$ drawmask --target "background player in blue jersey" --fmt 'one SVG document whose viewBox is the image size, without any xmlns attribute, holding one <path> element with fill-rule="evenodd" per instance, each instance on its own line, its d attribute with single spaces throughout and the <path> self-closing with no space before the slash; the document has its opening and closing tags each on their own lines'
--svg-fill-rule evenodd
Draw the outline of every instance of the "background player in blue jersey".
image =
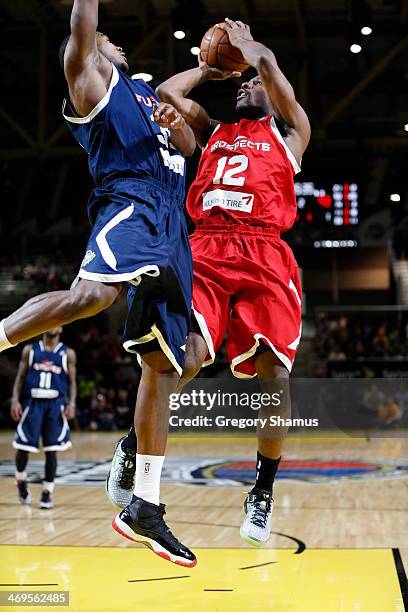
<svg viewBox="0 0 408 612">
<path fill-rule="evenodd" d="M 171 105 L 159 103 L 154 91 L 142 80 L 134 81 L 125 74 L 128 68 L 126 57 L 121 48 L 111 43 L 107 36 L 97 31 L 99 0 L 74 0 L 71 18 L 71 34 L 61 46 L 60 57 L 68 85 L 69 94 L 62 110 L 68 127 L 87 153 L 89 169 L 96 184 L 89 201 L 88 210 L 92 230 L 78 276 L 78 282 L 68 291 L 58 291 L 36 296 L 0 323 L 0 351 L 54 327 L 93 315 L 111 305 L 120 293 L 124 282 L 129 282 L 128 298 L 129 314 L 125 328 L 124 347 L 141 355 L 143 365 L 135 412 L 135 422 L 138 439 L 138 454 L 129 459 L 136 461 L 135 496 L 132 504 L 115 519 L 113 527 L 126 537 L 145 543 L 159 555 L 176 563 L 191 566 L 196 564 L 195 556 L 173 536 L 163 520 L 164 507 L 159 501 L 160 479 L 168 432 L 169 405 L 165 398 L 175 389 L 184 364 L 184 348 L 189 327 L 192 297 L 192 261 L 183 209 L 185 162 L 183 155 L 191 155 L 195 147 L 194 134 L 182 117 Z"/>
<path fill-rule="evenodd" d="M 48 509 L 53 507 L 52 497 L 57 466 L 57 452 L 71 448 L 70 433 L 68 421 L 75 416 L 76 393 L 76 353 L 60 341 L 61 326 L 46 332 L 40 341 L 25 346 L 22 355 L 14 385 L 11 406 L 11 416 L 18 423 L 12 446 L 17 449 L 16 456 L 16 480 L 19 498 L 22 504 L 31 504 L 32 495 L 27 485 L 26 468 L 30 451 L 38 454 L 40 436 L 42 437 L 43 449 L 45 453 L 45 474 L 40 502 L 40 508 Z"/>
</svg>

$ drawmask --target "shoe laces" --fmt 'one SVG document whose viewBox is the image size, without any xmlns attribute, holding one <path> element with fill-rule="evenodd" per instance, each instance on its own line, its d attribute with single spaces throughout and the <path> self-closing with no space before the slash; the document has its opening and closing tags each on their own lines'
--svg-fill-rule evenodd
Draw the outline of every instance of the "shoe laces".
<svg viewBox="0 0 408 612">
<path fill-rule="evenodd" d="M 125 452 L 124 456 L 121 459 L 120 466 L 122 470 L 120 481 L 120 484 L 122 488 L 129 490 L 133 488 L 134 481 L 135 465 L 135 460 L 132 454 Z"/>
<path fill-rule="evenodd" d="M 254 494 L 253 499 L 249 499 L 251 506 L 251 522 L 257 526 L 263 528 L 265 528 L 268 516 L 270 512 L 271 508 L 271 497 L 265 495 L 257 497 Z"/>
<path fill-rule="evenodd" d="M 170 528 L 164 520 L 164 518 L 163 518 L 166 513 L 164 504 L 159 504 L 159 508 L 157 513 L 161 515 L 160 522 L 162 523 L 163 529 L 166 534 L 167 538 L 170 540 L 173 545 L 181 544 L 177 538 L 175 537 Z"/>
</svg>

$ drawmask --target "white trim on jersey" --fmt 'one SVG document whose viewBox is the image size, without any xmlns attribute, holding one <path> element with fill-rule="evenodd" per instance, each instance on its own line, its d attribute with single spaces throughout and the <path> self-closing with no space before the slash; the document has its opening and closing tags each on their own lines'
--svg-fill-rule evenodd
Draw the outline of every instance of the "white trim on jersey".
<svg viewBox="0 0 408 612">
<path fill-rule="evenodd" d="M 138 361 L 140 365 L 141 359 L 139 354 L 137 350 L 132 350 L 131 347 L 135 345 L 153 340 L 155 338 L 158 342 L 162 351 L 167 357 L 177 372 L 181 377 L 182 373 L 182 367 L 178 363 L 173 353 L 170 348 L 167 344 L 162 334 L 155 323 L 151 328 L 151 334 L 148 334 L 140 338 L 133 340 L 128 340 L 123 343 L 124 348 L 127 352 L 134 353 L 138 355 Z M 151 335 L 153 336 L 148 338 Z"/>
<path fill-rule="evenodd" d="M 67 104 L 67 100 L 64 100 L 62 111 L 63 117 L 69 122 L 76 124 L 85 124 L 91 122 L 101 110 L 106 107 L 110 100 L 113 88 L 116 86 L 119 80 L 119 73 L 116 67 L 112 63 L 112 75 L 110 84 L 107 92 L 105 95 L 90 113 L 85 117 L 74 117 L 65 115 L 65 109 Z"/>
<path fill-rule="evenodd" d="M 230 365 L 231 369 L 233 375 L 238 378 L 247 379 L 254 378 L 257 374 L 249 375 L 236 371 L 236 366 L 245 361 L 254 355 L 256 351 L 260 344 L 260 339 L 264 339 L 275 354 L 280 360 L 290 373 L 292 368 L 292 363 L 290 359 L 285 355 L 276 349 L 276 348 L 273 344 L 267 337 L 260 333 L 255 333 L 254 335 L 255 343 L 249 350 L 244 353 L 233 358 Z"/>
<path fill-rule="evenodd" d="M 68 365 L 67 354 L 68 353 L 64 352 L 61 357 L 62 357 L 62 366 L 66 374 L 67 372 L 68 374 Z"/>
<path fill-rule="evenodd" d="M 39 448 L 26 445 L 16 442 L 13 439 L 12 446 L 13 448 L 21 450 L 24 450 L 28 452 L 39 453 Z"/>
<path fill-rule="evenodd" d="M 45 350 L 44 345 L 41 339 L 39 342 L 39 345 L 40 349 L 43 353 Z"/>
<path fill-rule="evenodd" d="M 75 287 L 79 278 L 83 278 L 83 279 L 109 283 L 112 282 L 118 282 L 127 281 L 136 286 L 140 284 L 142 275 L 145 274 L 149 276 L 156 277 L 160 275 L 159 267 L 153 264 L 144 266 L 132 272 L 128 272 L 116 274 L 107 274 L 87 272 L 86 270 L 80 269 L 76 278 L 71 286 L 71 288 Z"/>
<path fill-rule="evenodd" d="M 108 222 L 96 236 L 96 242 L 99 248 L 101 254 L 104 260 L 113 270 L 117 271 L 117 260 L 107 241 L 106 234 L 133 214 L 135 205 L 134 205 L 133 201 L 129 206 L 118 213 Z"/>
<path fill-rule="evenodd" d="M 203 366 L 209 365 L 213 363 L 215 359 L 215 354 L 213 342 L 212 338 L 205 320 L 204 316 L 200 313 L 193 307 L 193 313 L 200 328 L 201 333 L 207 345 L 208 351 L 210 355 L 210 359 L 204 361 Z"/>
<path fill-rule="evenodd" d="M 296 160 L 292 152 L 288 146 L 282 135 L 279 131 L 276 125 L 275 121 L 273 117 L 271 117 L 270 126 L 273 132 L 278 140 L 283 146 L 286 152 L 288 158 L 291 163 L 294 170 L 295 174 L 300 173 L 301 169 Z"/>
<path fill-rule="evenodd" d="M 54 389 L 53 389 L 31 388 L 30 392 L 31 398 L 36 399 L 55 399 L 59 397 L 59 391 Z"/>
<path fill-rule="evenodd" d="M 31 367 L 33 363 L 34 355 L 34 349 L 31 349 L 29 355 L 29 367 Z"/>
<path fill-rule="evenodd" d="M 298 292 L 296 287 L 291 278 L 289 282 L 289 287 L 294 293 L 299 304 L 300 306 L 301 304 L 301 299 Z"/>
<path fill-rule="evenodd" d="M 61 442 L 64 438 L 66 434 L 69 430 L 69 427 L 67 419 L 64 410 L 64 404 L 60 406 L 62 421 L 63 419 L 63 426 L 60 434 L 57 439 L 58 442 Z"/>
<path fill-rule="evenodd" d="M 55 348 L 54 348 L 53 352 L 56 353 L 58 352 L 63 345 L 63 344 L 61 341 L 60 344 L 59 342 Z"/>
<path fill-rule="evenodd" d="M 18 435 L 23 442 L 27 442 L 28 440 L 24 433 L 23 429 L 22 428 L 23 423 L 25 420 L 29 411 L 30 406 L 26 406 L 23 413 L 17 426 L 17 431 Z"/>
<path fill-rule="evenodd" d="M 45 452 L 50 451 L 64 451 L 69 449 L 72 447 L 72 443 L 70 440 L 60 445 L 55 445 L 43 447 L 43 451 Z"/>
</svg>

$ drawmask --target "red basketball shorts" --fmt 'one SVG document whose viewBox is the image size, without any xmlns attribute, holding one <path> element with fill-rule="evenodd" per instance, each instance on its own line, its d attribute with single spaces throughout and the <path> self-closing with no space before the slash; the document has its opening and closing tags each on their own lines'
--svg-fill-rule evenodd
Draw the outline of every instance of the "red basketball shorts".
<svg viewBox="0 0 408 612">
<path fill-rule="evenodd" d="M 236 226 L 232 227 L 222 225 L 199 227 L 191 237 L 194 273 L 193 282 L 193 310 L 202 334 L 208 346 L 208 354 L 204 366 L 212 363 L 227 332 L 228 357 L 233 374 L 241 379 L 256 376 L 254 356 L 261 342 L 271 348 L 290 373 L 300 340 L 301 330 L 301 287 L 297 263 L 290 248 L 274 230 L 257 227 Z"/>
</svg>

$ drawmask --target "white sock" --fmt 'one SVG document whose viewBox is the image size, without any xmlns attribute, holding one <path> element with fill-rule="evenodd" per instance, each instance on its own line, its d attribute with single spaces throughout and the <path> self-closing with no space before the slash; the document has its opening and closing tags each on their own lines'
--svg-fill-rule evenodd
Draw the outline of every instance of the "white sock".
<svg viewBox="0 0 408 612">
<path fill-rule="evenodd" d="M 27 473 L 26 471 L 18 472 L 16 469 L 15 476 L 16 480 L 20 481 L 24 481 L 27 480 Z"/>
<path fill-rule="evenodd" d="M 145 455 L 136 453 L 136 465 L 135 482 L 134 495 L 143 499 L 148 502 L 159 505 L 160 493 L 160 483 L 162 468 L 165 456 Z"/>
<path fill-rule="evenodd" d="M 4 321 L 3 319 L 0 323 L 0 352 L 1 352 L 14 346 L 16 346 L 8 340 L 4 327 Z"/>
<path fill-rule="evenodd" d="M 43 481 L 43 489 L 44 491 L 48 491 L 51 493 L 53 493 L 55 484 L 56 483 L 52 482 Z"/>
</svg>

